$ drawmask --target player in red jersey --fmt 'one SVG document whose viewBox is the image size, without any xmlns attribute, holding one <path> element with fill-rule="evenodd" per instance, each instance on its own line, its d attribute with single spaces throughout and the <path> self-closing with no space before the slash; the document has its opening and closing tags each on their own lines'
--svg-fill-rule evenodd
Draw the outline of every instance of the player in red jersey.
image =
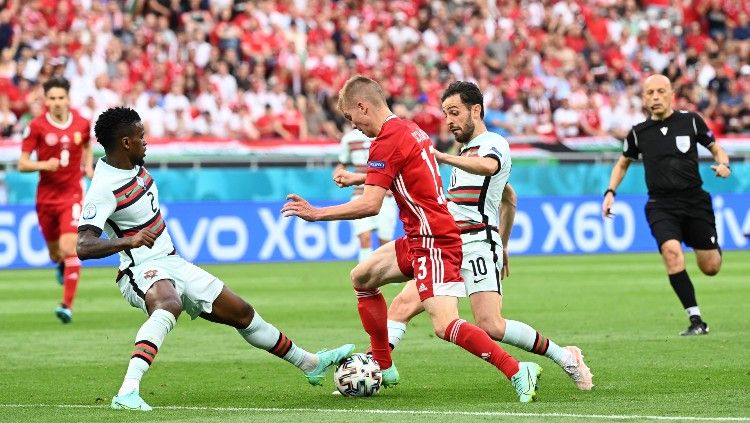
<svg viewBox="0 0 750 423">
<path fill-rule="evenodd" d="M 399 375 L 392 361 L 387 329 L 387 304 L 378 287 L 415 278 L 420 298 L 432 321 L 435 333 L 440 338 L 454 343 L 495 366 L 509 378 L 523 403 L 535 399 L 537 379 L 541 370 L 536 363 L 519 363 L 478 327 L 459 318 L 457 298 L 466 296 L 460 272 L 462 257 L 462 244 L 458 227 L 448 210 L 437 162 L 432 152 L 430 138 L 415 123 L 397 118 L 389 109 L 382 89 L 377 82 L 362 76 L 356 76 L 347 81 L 339 94 L 339 109 L 352 124 L 367 136 L 376 138 L 371 145 L 366 174 L 354 173 L 341 169 L 334 174 L 334 180 L 340 187 L 365 184 L 362 197 L 345 204 L 321 208 L 314 207 L 301 197 L 291 193 L 282 210 L 283 216 L 297 216 L 307 221 L 348 220 L 372 216 L 378 213 L 387 191 L 391 189 L 398 205 L 406 236 L 382 246 L 352 270 L 351 277 L 358 300 L 358 309 L 363 326 L 370 337 L 372 353 L 382 369 L 383 387 L 398 384 Z"/>
<path fill-rule="evenodd" d="M 36 208 L 40 227 L 47 244 L 51 260 L 58 264 L 58 282 L 63 285 L 63 299 L 60 307 L 55 310 L 57 316 L 64 324 L 72 321 L 72 307 L 80 273 L 80 262 L 76 254 L 77 230 L 83 196 L 82 176 L 84 172 L 90 178 L 93 174 L 93 156 L 90 142 L 90 122 L 69 108 L 69 82 L 61 78 L 53 78 L 43 84 L 47 111 L 30 122 L 24 132 L 19 168 L 21 172 L 40 171 L 36 200 Z M 30 156 L 35 150 L 37 157 L 34 161 Z"/>
</svg>

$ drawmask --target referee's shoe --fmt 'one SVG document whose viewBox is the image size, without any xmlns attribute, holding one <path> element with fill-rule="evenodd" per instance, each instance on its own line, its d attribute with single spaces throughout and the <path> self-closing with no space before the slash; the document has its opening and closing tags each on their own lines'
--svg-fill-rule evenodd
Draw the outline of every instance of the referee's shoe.
<svg viewBox="0 0 750 423">
<path fill-rule="evenodd" d="M 690 317 L 691 324 L 686 330 L 680 333 L 681 336 L 706 335 L 709 333 L 709 328 L 707 323 L 703 321 L 700 316 L 696 315 Z"/>
</svg>

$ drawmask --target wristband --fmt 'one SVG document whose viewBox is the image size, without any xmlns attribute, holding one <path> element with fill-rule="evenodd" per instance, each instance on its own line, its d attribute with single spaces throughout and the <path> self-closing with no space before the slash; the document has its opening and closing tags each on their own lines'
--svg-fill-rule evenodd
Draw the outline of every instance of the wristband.
<svg viewBox="0 0 750 423">
<path fill-rule="evenodd" d="M 605 198 L 608 193 L 612 193 L 613 197 L 617 196 L 615 190 L 608 188 L 604 193 Z"/>
</svg>

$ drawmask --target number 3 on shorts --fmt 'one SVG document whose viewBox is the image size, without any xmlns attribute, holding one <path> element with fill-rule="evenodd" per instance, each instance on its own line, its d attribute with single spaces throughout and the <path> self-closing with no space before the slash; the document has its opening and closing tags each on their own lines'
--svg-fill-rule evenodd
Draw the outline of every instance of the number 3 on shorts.
<svg viewBox="0 0 750 423">
<path fill-rule="evenodd" d="M 417 260 L 419 263 L 418 273 L 416 279 L 421 280 L 423 280 L 427 275 L 426 260 L 428 259 L 425 257 L 418 257 Z"/>
</svg>

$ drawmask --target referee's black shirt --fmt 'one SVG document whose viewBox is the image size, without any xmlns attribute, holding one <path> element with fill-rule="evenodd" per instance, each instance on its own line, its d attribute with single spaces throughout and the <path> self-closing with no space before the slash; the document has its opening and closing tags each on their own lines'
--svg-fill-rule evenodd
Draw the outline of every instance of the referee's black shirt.
<svg viewBox="0 0 750 423">
<path fill-rule="evenodd" d="M 698 143 L 708 148 L 715 142 L 715 137 L 698 113 L 683 111 L 674 111 L 669 117 L 661 121 L 649 119 L 634 126 L 628 134 L 623 146 L 623 154 L 627 159 L 638 160 L 642 155 L 644 166 L 649 197 L 675 197 L 692 194 L 701 191 L 702 181 L 698 168 Z"/>
</svg>

